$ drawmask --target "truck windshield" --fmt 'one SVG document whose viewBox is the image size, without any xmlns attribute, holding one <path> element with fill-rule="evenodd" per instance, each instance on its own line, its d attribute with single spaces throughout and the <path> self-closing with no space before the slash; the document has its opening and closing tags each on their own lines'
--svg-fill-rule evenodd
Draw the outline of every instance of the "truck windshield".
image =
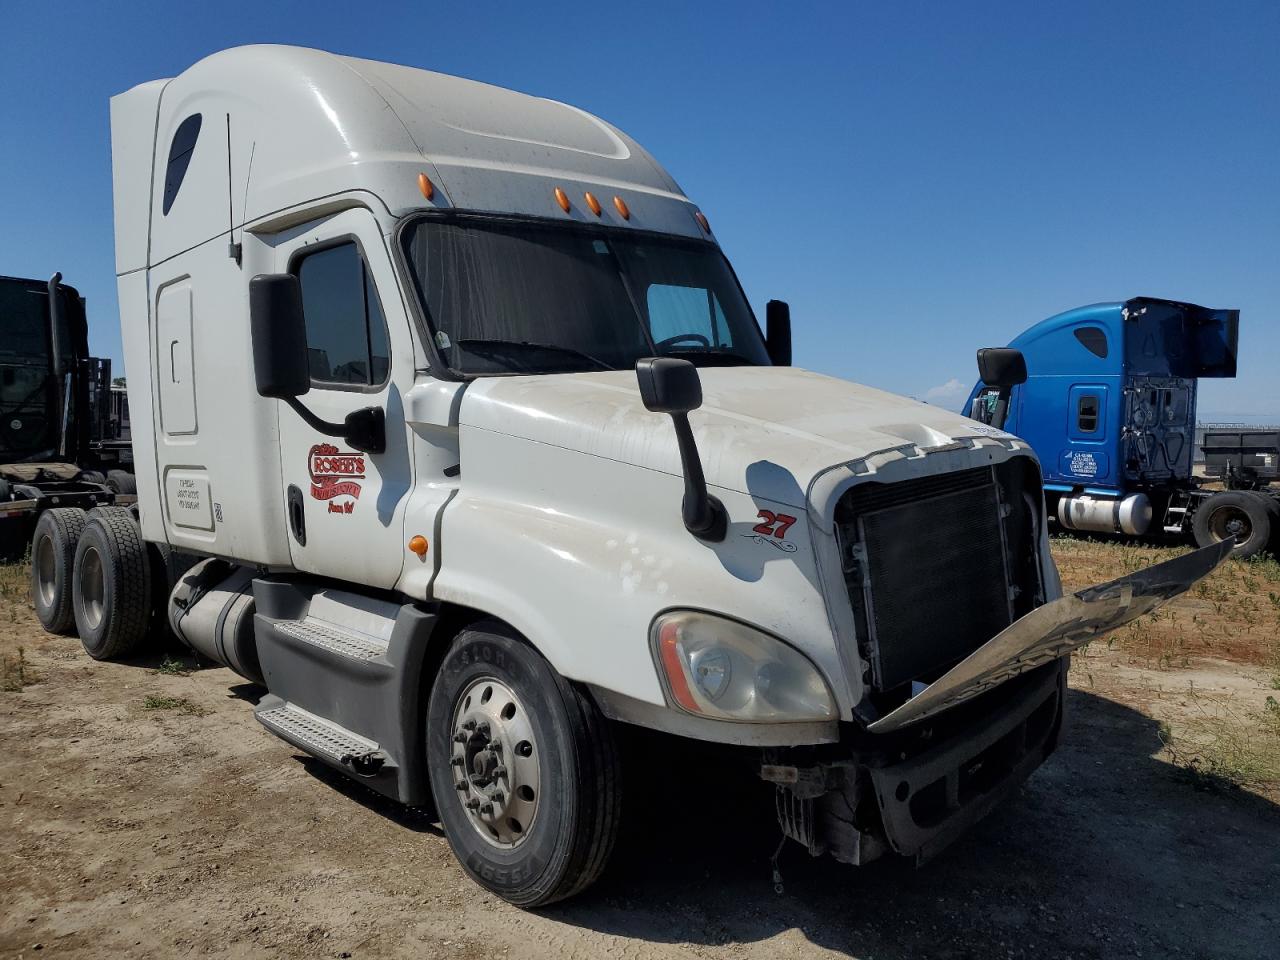
<svg viewBox="0 0 1280 960">
<path fill-rule="evenodd" d="M 700 365 L 770 364 L 763 339 L 734 275 L 717 247 L 709 243 L 666 236 L 517 221 L 452 218 L 419 220 L 405 232 L 405 250 L 436 345 L 450 368 L 461 374 L 544 373 L 631 369 L 639 358 L 657 355 L 681 357 Z"/>
<path fill-rule="evenodd" d="M 58 391 L 52 375 L 49 344 L 47 288 L 43 282 L 12 278 L 0 278 L 0 462 L 14 462 L 47 456 L 55 449 L 58 428 L 57 405 Z"/>
</svg>

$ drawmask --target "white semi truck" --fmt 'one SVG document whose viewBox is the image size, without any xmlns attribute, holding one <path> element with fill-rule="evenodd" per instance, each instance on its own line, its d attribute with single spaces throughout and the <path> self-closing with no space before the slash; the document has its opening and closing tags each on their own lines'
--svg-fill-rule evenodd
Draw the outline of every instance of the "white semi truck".
<svg viewBox="0 0 1280 960">
<path fill-rule="evenodd" d="M 194 649 L 266 687 L 255 714 L 267 730 L 388 797 L 434 810 L 460 862 L 476 881 L 516 904 L 535 907 L 579 892 L 602 872 L 618 828 L 625 782 L 615 738 L 618 723 L 754 750 L 760 776 L 775 784 L 782 834 L 852 864 L 890 852 L 925 859 L 983 815 L 1046 758 L 1059 738 L 1069 649 L 1184 590 L 1226 556 L 1220 545 L 1065 598 L 1047 544 L 1039 468 L 1027 444 L 1004 432 L 934 407 L 792 367 L 786 304 L 771 301 L 763 334 L 705 216 L 639 143 L 583 110 L 454 77 L 293 47 L 232 48 L 111 101 L 117 267 L 140 517 L 107 510 L 87 519 L 62 579 L 36 588 L 64 590 L 85 647 L 96 658 L 127 653 L 142 641 L 158 595 L 174 631 Z M 999 386 L 1016 379 L 1017 357 L 989 357 L 988 379 Z M 180 555 L 205 558 L 162 590 L 153 587 Z"/>
</svg>

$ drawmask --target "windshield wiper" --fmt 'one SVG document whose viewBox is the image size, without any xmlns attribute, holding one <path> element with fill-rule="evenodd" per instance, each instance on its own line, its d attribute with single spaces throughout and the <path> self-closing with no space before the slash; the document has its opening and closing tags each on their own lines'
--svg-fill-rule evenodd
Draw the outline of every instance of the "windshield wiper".
<svg viewBox="0 0 1280 960">
<path fill-rule="evenodd" d="M 577 348 L 562 345 L 494 338 L 463 338 L 452 341 L 457 345 L 469 350 L 476 346 L 485 347 L 513 347 L 534 350 L 541 350 L 575 356 L 595 364 L 602 370 L 615 370 L 614 365 Z"/>
<path fill-rule="evenodd" d="M 737 361 L 745 365 L 760 365 L 758 361 L 742 354 L 721 348 L 682 347 L 664 351 L 659 355 L 668 357 L 675 356 L 684 356 L 695 359 L 714 358 Z"/>
</svg>

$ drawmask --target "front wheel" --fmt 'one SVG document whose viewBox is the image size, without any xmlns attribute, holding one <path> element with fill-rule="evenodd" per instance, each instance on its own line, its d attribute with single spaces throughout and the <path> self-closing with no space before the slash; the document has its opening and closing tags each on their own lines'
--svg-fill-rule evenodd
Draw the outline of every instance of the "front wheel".
<svg viewBox="0 0 1280 960">
<path fill-rule="evenodd" d="M 1233 538 L 1236 544 L 1232 552 L 1233 557 L 1244 559 L 1254 556 L 1267 548 L 1271 535 L 1274 513 L 1268 497 L 1253 492 L 1231 491 L 1216 493 L 1207 498 L 1197 509 L 1192 520 L 1193 534 L 1197 545 L 1201 547 Z"/>
<path fill-rule="evenodd" d="M 619 820 L 621 796 L 618 755 L 609 725 L 593 702 L 564 679 L 520 637 L 500 624 L 487 622 L 466 629 L 453 640 L 433 684 L 428 705 L 426 748 L 432 791 L 446 836 L 458 860 L 476 882 L 519 907 L 536 907 L 575 895 L 599 877 L 613 847 Z"/>
</svg>

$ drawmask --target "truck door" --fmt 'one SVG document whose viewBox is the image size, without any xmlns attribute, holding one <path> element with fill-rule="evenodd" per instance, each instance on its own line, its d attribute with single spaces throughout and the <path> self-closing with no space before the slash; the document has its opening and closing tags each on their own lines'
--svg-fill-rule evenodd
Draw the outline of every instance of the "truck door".
<svg viewBox="0 0 1280 960">
<path fill-rule="evenodd" d="M 372 214 L 361 208 L 332 215 L 276 237 L 276 269 L 300 277 L 311 373 L 311 390 L 299 399 L 324 421 L 341 422 L 353 410 L 374 406 L 385 411 L 386 452 L 371 454 L 349 448 L 341 439 L 319 433 L 283 403 L 277 403 L 282 482 L 288 521 L 291 560 L 298 570 L 390 589 L 397 582 L 405 552 L 402 536 L 404 508 L 414 477 L 401 396 L 413 385 L 413 346 L 406 315 L 383 237 Z"/>
<path fill-rule="evenodd" d="M 1067 420 L 1066 428 L 1067 446 L 1061 455 L 1060 469 L 1062 474 L 1082 484 L 1105 484 L 1111 482 L 1111 464 L 1108 452 L 1109 429 L 1108 406 L 1108 387 L 1103 384 L 1077 384 L 1070 387 L 1066 412 Z"/>
</svg>

